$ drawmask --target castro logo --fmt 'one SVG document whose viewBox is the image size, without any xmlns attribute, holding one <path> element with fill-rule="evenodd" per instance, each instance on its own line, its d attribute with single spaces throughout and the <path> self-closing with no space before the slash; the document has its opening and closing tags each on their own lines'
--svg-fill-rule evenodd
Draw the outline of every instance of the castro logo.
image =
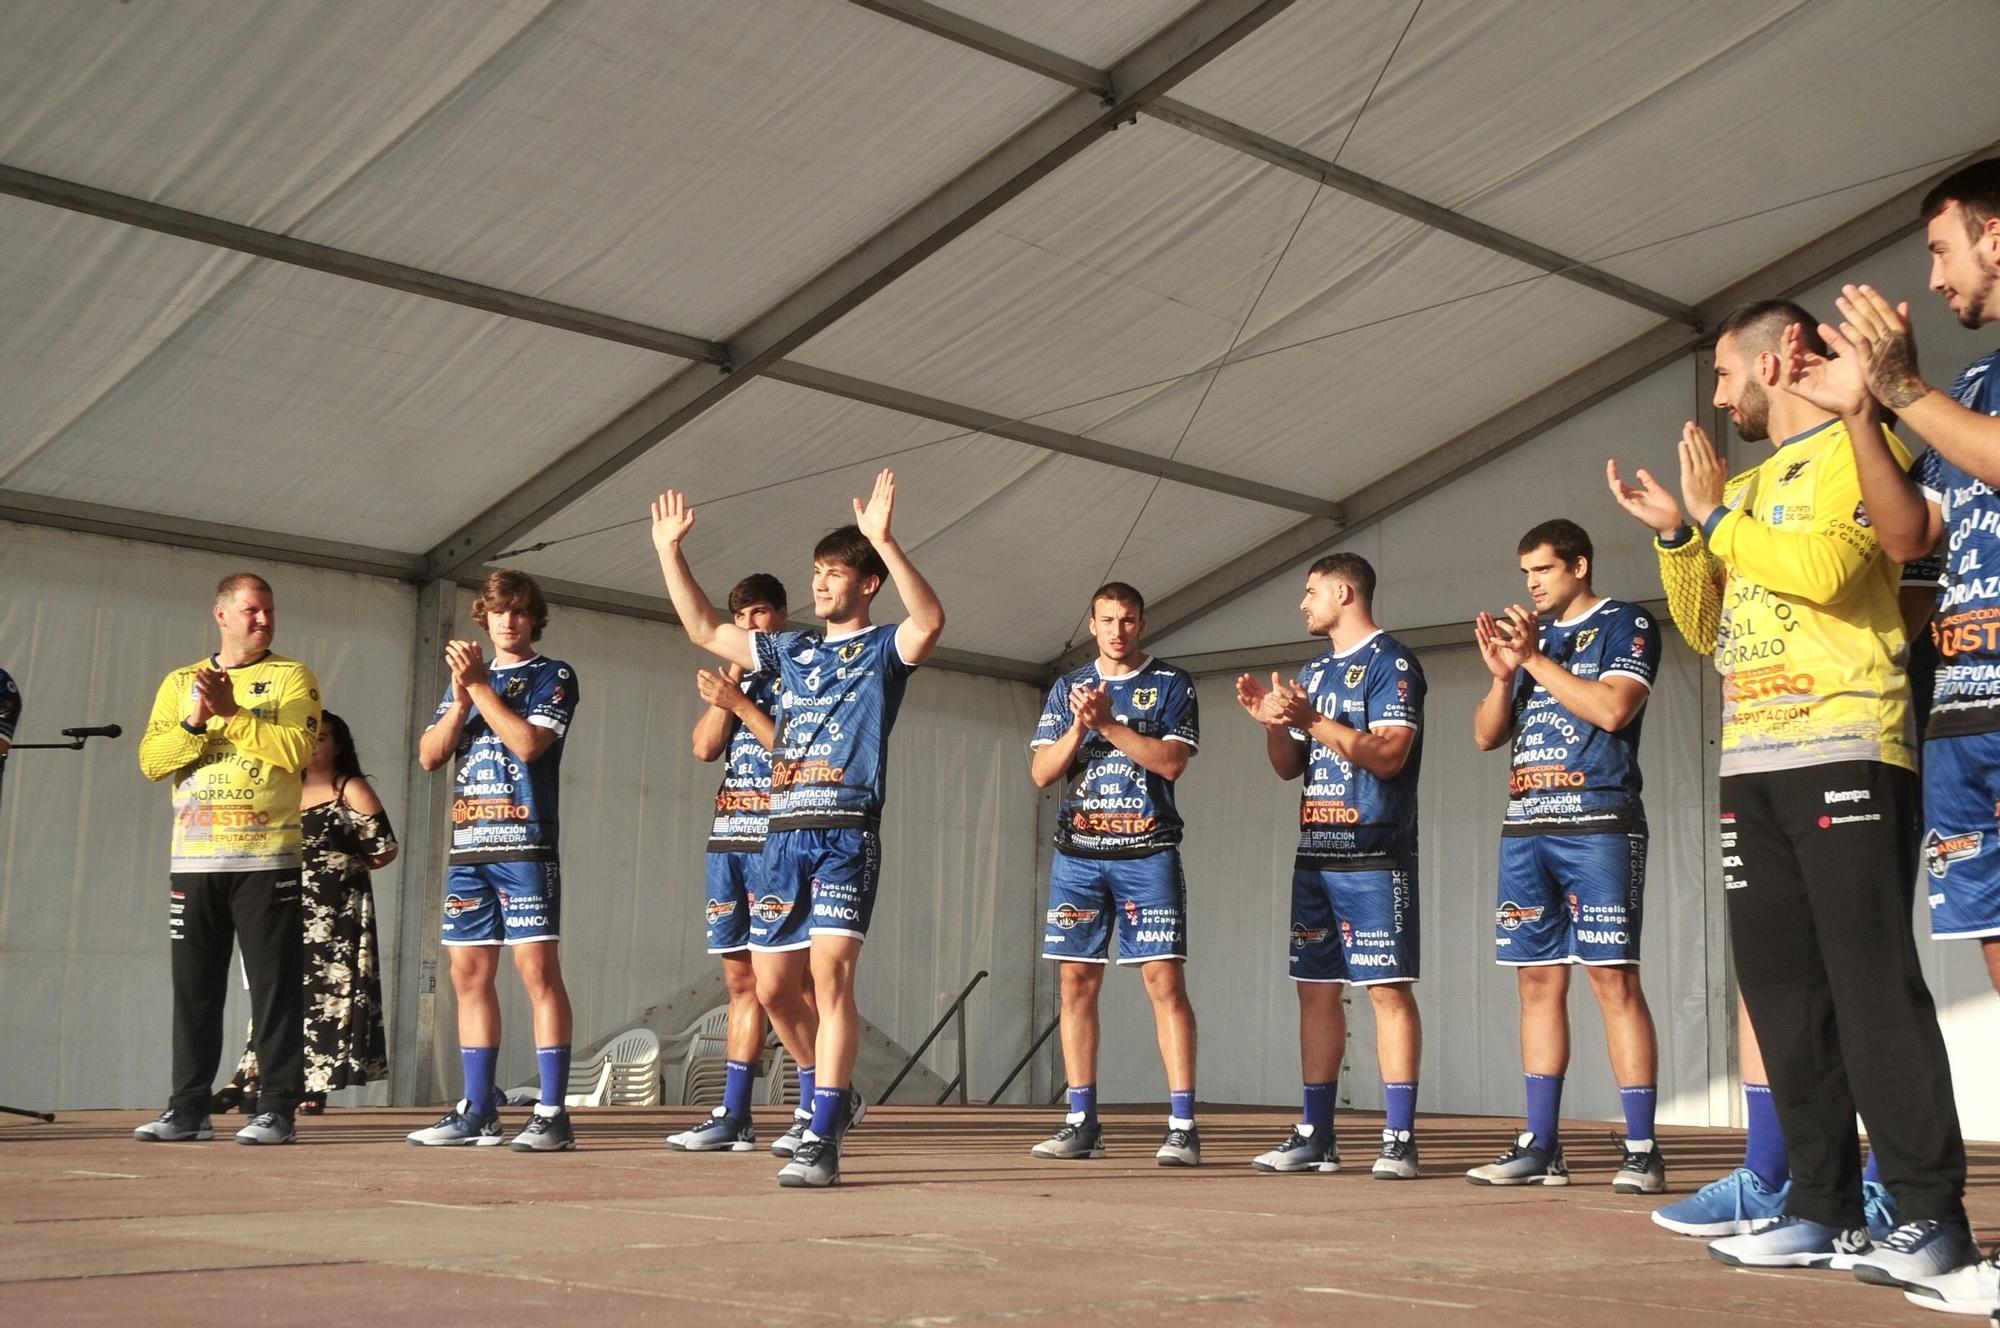
<svg viewBox="0 0 2000 1328">
<path fill-rule="evenodd" d="M 1511 932 L 1516 930 L 1526 923 L 1540 921 L 1544 911 L 1541 906 L 1521 906 L 1509 900 L 1503 902 L 1496 911 L 1496 924 L 1504 930 Z"/>
<path fill-rule="evenodd" d="M 1932 829 L 1927 835 L 1922 845 L 1922 856 L 1927 873 L 1935 879 L 1944 879 L 1951 863 L 1978 857 L 1983 841 L 1983 831 L 1946 835 Z"/>
<path fill-rule="evenodd" d="M 775 923 L 787 917 L 794 907 L 790 902 L 782 901 L 775 896 L 767 894 L 756 901 L 753 914 L 760 920 L 767 923 Z"/>
<path fill-rule="evenodd" d="M 1047 921 L 1062 930 L 1066 931 L 1093 921 L 1099 912 L 1094 909 L 1080 909 L 1067 901 L 1046 913 Z"/>
<path fill-rule="evenodd" d="M 1328 936 L 1325 928 L 1308 928 L 1300 924 L 1294 924 L 1290 930 L 1291 944 L 1294 949 L 1302 949 L 1306 946 L 1322 942 Z"/>
</svg>

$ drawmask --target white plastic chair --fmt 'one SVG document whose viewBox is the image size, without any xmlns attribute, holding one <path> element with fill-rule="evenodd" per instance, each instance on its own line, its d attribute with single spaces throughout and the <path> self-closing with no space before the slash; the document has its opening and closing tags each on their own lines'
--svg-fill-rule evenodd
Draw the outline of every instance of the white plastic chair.
<svg viewBox="0 0 2000 1328">
<path fill-rule="evenodd" d="M 604 1047 L 600 1054 L 581 1066 L 573 1066 L 564 1100 L 568 1106 L 657 1105 L 660 1101 L 660 1042 L 651 1029 L 640 1028 L 620 1034 Z"/>
</svg>

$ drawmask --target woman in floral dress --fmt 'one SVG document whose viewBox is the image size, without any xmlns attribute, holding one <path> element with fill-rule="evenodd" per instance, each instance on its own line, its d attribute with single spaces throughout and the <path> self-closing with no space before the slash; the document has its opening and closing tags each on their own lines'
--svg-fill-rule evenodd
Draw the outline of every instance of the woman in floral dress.
<svg viewBox="0 0 2000 1328">
<path fill-rule="evenodd" d="M 318 745 L 304 775 L 301 801 L 303 956 L 305 992 L 306 1094 L 299 1110 L 310 1115 L 324 1109 L 327 1093 L 388 1076 L 375 911 L 370 872 L 392 861 L 400 850 L 382 804 L 361 770 L 348 725 L 331 711 L 324 713 Z M 215 1109 L 254 1112 L 259 1073 L 254 1052 L 246 1048 L 233 1080 L 218 1094 Z"/>
</svg>

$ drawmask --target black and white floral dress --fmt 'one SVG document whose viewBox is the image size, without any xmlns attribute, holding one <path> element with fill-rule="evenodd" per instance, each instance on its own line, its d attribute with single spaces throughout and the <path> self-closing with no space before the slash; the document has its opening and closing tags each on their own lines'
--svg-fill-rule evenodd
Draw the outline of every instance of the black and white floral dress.
<svg viewBox="0 0 2000 1328">
<path fill-rule="evenodd" d="M 375 909 L 369 862 L 391 850 L 397 842 L 386 813 L 363 814 L 344 801 L 344 779 L 333 801 L 302 809 L 302 894 L 306 1093 L 320 1094 L 388 1077 Z M 247 1047 L 236 1074 L 237 1083 L 250 1083 L 259 1076 L 254 1052 Z"/>
</svg>

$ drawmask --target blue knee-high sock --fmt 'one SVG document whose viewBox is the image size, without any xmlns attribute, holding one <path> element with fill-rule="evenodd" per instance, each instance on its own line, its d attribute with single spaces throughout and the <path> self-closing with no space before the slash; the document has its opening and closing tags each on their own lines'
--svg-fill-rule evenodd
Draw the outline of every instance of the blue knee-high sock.
<svg viewBox="0 0 2000 1328">
<path fill-rule="evenodd" d="M 1418 1083 L 1413 1081 L 1384 1083 L 1386 1126 L 1389 1130 L 1397 1132 L 1413 1132 Z"/>
<path fill-rule="evenodd" d="M 799 1096 L 798 1101 L 800 1107 L 810 1114 L 816 1090 L 816 1070 L 814 1066 L 808 1065 L 798 1067 Z"/>
<path fill-rule="evenodd" d="M 1768 1188 L 1775 1189 L 1785 1184 L 1789 1177 L 1788 1149 L 1768 1084 L 1746 1082 L 1744 1086 L 1748 1132 L 1743 1166 L 1754 1173 Z"/>
<path fill-rule="evenodd" d="M 1869 1150 L 1864 1173 L 1864 1181 L 1878 1183 L 1883 1183 L 1879 1167 L 1879 1154 L 1870 1144 Z"/>
<path fill-rule="evenodd" d="M 1193 1089 L 1186 1090 L 1170 1090 L 1170 1118 L 1177 1121 L 1193 1122 L 1195 1109 L 1195 1094 Z"/>
<path fill-rule="evenodd" d="M 550 1047 L 538 1047 L 536 1053 L 540 1083 L 540 1108 L 561 1110 L 565 1104 L 571 1057 L 571 1046 L 564 1044 Z"/>
<path fill-rule="evenodd" d="M 810 1130 L 818 1137 L 828 1139 L 835 1137 L 838 1132 L 846 1095 L 846 1088 L 834 1086 L 816 1086 L 812 1098 Z"/>
<path fill-rule="evenodd" d="M 1531 1074 L 1524 1074 L 1527 1112 L 1526 1125 L 1536 1147 L 1544 1150 L 1553 1151 L 1558 1142 L 1557 1128 L 1564 1076 L 1560 1075 Z"/>
<path fill-rule="evenodd" d="M 488 1114 L 494 1107 L 497 1047 L 461 1047 L 461 1056 L 464 1084 L 464 1097 L 468 1104 L 467 1109 L 470 1114 L 480 1116 Z"/>
<path fill-rule="evenodd" d="M 1097 1116 L 1097 1097 L 1095 1084 L 1089 1085 L 1070 1085 L 1068 1091 L 1069 1115 L 1080 1116 L 1087 1121 L 1094 1121 Z"/>
<path fill-rule="evenodd" d="M 1323 1136 L 1331 1129 L 1336 1103 L 1335 1091 L 1337 1086 L 1337 1080 L 1303 1084 L 1303 1123 L 1313 1126 L 1314 1135 Z"/>
<path fill-rule="evenodd" d="M 755 1073 L 755 1063 L 731 1059 L 726 1061 L 726 1074 L 724 1096 L 722 1106 L 725 1113 L 732 1117 L 741 1117 L 748 1114 Z"/>
<path fill-rule="evenodd" d="M 1653 1139 L 1657 1098 L 1657 1086 L 1653 1084 L 1620 1087 L 1621 1105 L 1626 1122 L 1628 1143 L 1649 1142 Z"/>
</svg>

